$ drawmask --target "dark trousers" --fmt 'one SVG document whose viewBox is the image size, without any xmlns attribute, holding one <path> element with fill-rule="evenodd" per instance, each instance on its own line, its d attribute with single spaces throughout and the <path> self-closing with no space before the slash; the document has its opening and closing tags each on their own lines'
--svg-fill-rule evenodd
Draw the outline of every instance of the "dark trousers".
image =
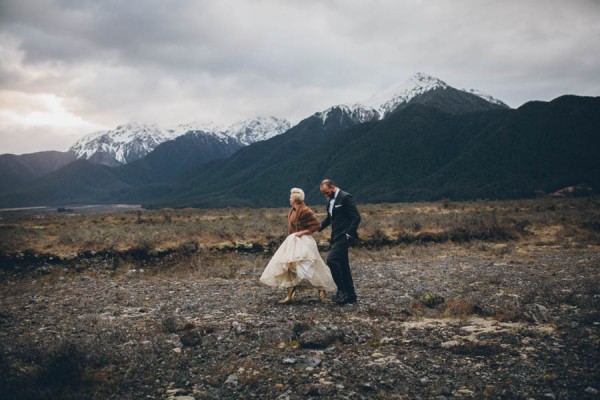
<svg viewBox="0 0 600 400">
<path fill-rule="evenodd" d="M 338 287 L 338 291 L 343 292 L 350 296 L 355 296 L 355 289 L 350 269 L 348 255 L 349 241 L 343 239 L 333 243 L 327 258 L 327 264 L 331 271 L 334 281 Z"/>
</svg>

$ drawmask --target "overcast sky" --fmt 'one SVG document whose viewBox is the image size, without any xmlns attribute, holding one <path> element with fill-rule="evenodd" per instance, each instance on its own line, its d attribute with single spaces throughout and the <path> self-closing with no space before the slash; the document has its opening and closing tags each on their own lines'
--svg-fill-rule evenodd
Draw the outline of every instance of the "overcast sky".
<svg viewBox="0 0 600 400">
<path fill-rule="evenodd" d="M 294 122 L 336 104 L 358 102 L 405 80 L 418 71 L 430 74 L 457 88 L 475 88 L 499 98 L 514 108 L 530 100 L 550 100 L 564 94 L 600 96 L 600 0 L 422 0 L 234 0 L 148 0 L 0 0 L 0 153 L 20 154 L 45 150 L 63 150 L 87 133 L 132 121 L 166 125 L 195 121 L 211 121 L 226 124 L 250 117 L 270 115 L 287 118 Z"/>
</svg>

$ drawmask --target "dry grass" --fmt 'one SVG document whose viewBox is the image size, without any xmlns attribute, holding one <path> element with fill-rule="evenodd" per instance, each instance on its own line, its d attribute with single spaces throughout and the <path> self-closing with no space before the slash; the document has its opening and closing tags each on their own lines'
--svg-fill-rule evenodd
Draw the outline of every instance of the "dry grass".
<svg viewBox="0 0 600 400">
<path fill-rule="evenodd" d="M 170 209 L 74 215 L 68 214 L 39 215 L 7 214 L 0 216 L 0 253 L 5 255 L 18 254 L 46 254 L 68 259 L 75 258 L 87 252 L 130 253 L 142 256 L 170 252 L 188 255 L 204 250 L 245 250 L 272 251 L 286 236 L 287 209 L 266 209 L 227 208 L 223 209 Z M 578 199 L 547 199 L 508 201 L 483 201 L 455 203 L 444 201 L 430 203 L 359 205 L 363 220 L 359 230 L 363 246 L 368 248 L 418 243 L 508 243 L 517 240 L 540 246 L 573 247 L 600 244 L 600 201 L 595 198 Z M 322 244 L 327 243 L 329 231 L 314 236 Z M 510 247 L 494 247 L 495 252 L 512 251 Z M 322 211 L 320 206 L 312 209 Z"/>
<path fill-rule="evenodd" d="M 471 386 L 475 398 L 535 397 L 546 374 L 538 365 L 555 365 L 562 387 L 556 397 L 581 398 L 586 388 L 597 381 L 598 261 L 600 202 L 596 199 L 360 205 L 362 245 L 350 250 L 360 301 L 344 309 L 314 300 L 315 293 L 301 294 L 299 302 L 286 308 L 272 304 L 284 294 L 259 285 L 258 279 L 273 249 L 286 235 L 286 209 L 163 210 L 79 215 L 3 215 L 0 220 L 0 338 L 0 391 L 7 399 L 102 398 L 166 398 L 167 390 L 178 388 L 197 398 L 274 398 L 285 392 L 333 398 L 364 392 L 366 397 L 395 398 L 400 387 L 394 383 L 365 386 L 363 382 L 407 382 L 405 397 L 438 397 L 442 390 L 449 395 Z M 300 336 L 304 330 L 343 327 L 344 338 L 324 351 L 304 348 Z M 327 372 L 341 386 L 315 385 L 316 378 L 306 370 L 305 360 L 318 354 L 324 361 L 313 373 Z M 477 373 L 466 373 L 465 360 L 478 360 Z M 237 374 L 238 385 L 226 384 L 230 375 Z M 319 242 L 326 242 L 330 231 L 315 236 Z M 505 393 L 506 382 L 516 382 Z M 54 263 L 57 256 L 69 259 Z M 282 363 L 292 357 L 296 363 Z M 429 376 L 425 386 L 421 376 Z"/>
<path fill-rule="evenodd" d="M 456 318 L 465 319 L 471 316 L 480 312 L 480 308 L 472 298 L 468 296 L 457 296 L 445 302 L 445 307 L 442 315 L 446 318 Z"/>
</svg>

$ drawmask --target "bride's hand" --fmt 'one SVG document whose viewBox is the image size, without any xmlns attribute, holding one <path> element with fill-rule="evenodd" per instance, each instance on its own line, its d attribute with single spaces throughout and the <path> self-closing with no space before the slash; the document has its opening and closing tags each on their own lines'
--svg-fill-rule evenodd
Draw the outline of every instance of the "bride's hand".
<svg viewBox="0 0 600 400">
<path fill-rule="evenodd" d="M 305 231 L 298 231 L 300 232 L 296 232 L 296 236 L 298 237 L 302 237 L 305 233 Z"/>
</svg>

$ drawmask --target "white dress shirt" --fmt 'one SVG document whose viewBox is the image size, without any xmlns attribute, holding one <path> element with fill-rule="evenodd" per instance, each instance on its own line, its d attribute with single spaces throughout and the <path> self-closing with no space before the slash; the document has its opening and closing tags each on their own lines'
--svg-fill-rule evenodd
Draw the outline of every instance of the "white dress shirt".
<svg viewBox="0 0 600 400">
<path fill-rule="evenodd" d="M 332 214 L 334 206 L 335 201 L 340 190 L 339 188 L 336 188 L 335 193 L 333 199 L 330 199 L 329 204 L 329 213 L 331 217 L 332 215 Z"/>
</svg>

